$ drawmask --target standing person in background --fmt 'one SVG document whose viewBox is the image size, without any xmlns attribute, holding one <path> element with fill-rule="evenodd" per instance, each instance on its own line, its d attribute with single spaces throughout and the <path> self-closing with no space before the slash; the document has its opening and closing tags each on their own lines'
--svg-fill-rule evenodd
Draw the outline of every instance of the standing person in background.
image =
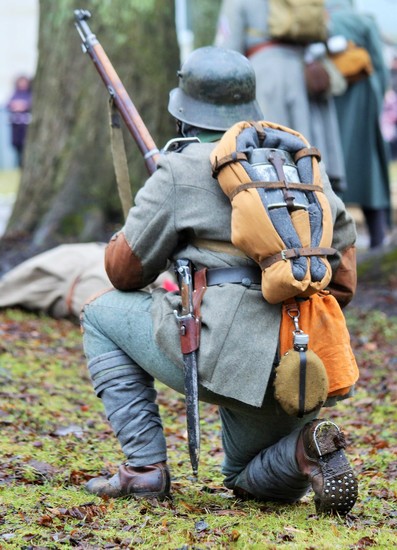
<svg viewBox="0 0 397 550">
<path fill-rule="evenodd" d="M 309 97 L 310 121 L 310 140 L 320 151 L 333 189 L 340 197 L 346 189 L 346 179 L 345 166 L 334 96 L 340 95 L 346 91 L 347 85 L 346 80 L 329 57 L 326 44 L 321 42 L 308 45 L 305 52 L 305 66 L 306 84 Z"/>
<path fill-rule="evenodd" d="M 7 105 L 7 108 L 10 114 L 10 120 L 12 132 L 12 145 L 17 153 L 18 163 L 21 168 L 22 165 L 22 160 L 23 150 L 25 142 L 27 129 L 31 119 L 31 107 L 32 97 L 30 80 L 25 76 L 21 76 L 16 79 L 14 91 Z"/>
<path fill-rule="evenodd" d="M 256 97 L 265 119 L 295 129 L 310 139 L 310 112 L 304 72 L 304 45 L 272 39 L 268 30 L 269 0 L 222 0 L 215 42 L 215 45 L 238 51 L 250 59 L 256 75 Z"/>
<path fill-rule="evenodd" d="M 387 227 L 390 222 L 390 184 L 387 148 L 381 132 L 380 121 L 384 98 L 387 86 L 388 74 L 383 56 L 381 38 L 377 25 L 372 17 L 357 12 L 351 0 L 327 0 L 326 5 L 329 15 L 329 32 L 331 37 L 341 35 L 358 46 L 366 49 L 369 54 L 372 65 L 372 74 L 362 74 L 360 79 L 350 83 L 345 93 L 335 98 L 344 155 L 347 181 L 347 189 L 343 196 L 344 202 L 359 204 L 364 215 L 370 239 L 370 249 L 382 246 L 386 237 Z"/>
<path fill-rule="evenodd" d="M 323 54 L 326 49 L 323 42 L 326 38 L 326 14 L 324 2 L 319 1 L 314 13 L 303 3 L 297 7 L 300 13 L 305 13 L 305 21 L 312 19 L 311 29 L 302 28 L 302 32 L 307 32 L 307 38 L 299 35 L 299 30 L 295 38 L 290 36 L 273 38 L 272 33 L 278 34 L 274 13 L 283 13 L 272 0 L 222 0 L 215 41 L 215 45 L 239 51 L 250 59 L 256 75 L 257 87 L 257 100 L 266 120 L 274 122 L 294 129 L 305 135 L 313 145 L 319 148 L 334 191 L 340 193 L 346 185 L 344 163 L 338 124 L 332 93 L 340 93 L 343 79 L 321 54 L 321 60 L 317 60 L 313 52 L 318 50 L 318 46 L 323 46 Z M 284 27 L 284 20 L 279 20 L 280 28 Z"/>
</svg>

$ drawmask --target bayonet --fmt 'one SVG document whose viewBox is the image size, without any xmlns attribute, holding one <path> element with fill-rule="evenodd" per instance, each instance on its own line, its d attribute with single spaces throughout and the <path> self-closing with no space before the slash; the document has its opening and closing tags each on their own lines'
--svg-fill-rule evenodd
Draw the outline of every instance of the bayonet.
<svg viewBox="0 0 397 550">
<path fill-rule="evenodd" d="M 175 263 L 175 272 L 178 280 L 181 297 L 181 306 L 179 312 L 174 311 L 179 324 L 181 341 L 181 346 L 184 362 L 184 374 L 185 396 L 187 428 L 189 452 L 193 475 L 197 476 L 199 463 L 200 445 L 199 407 L 198 388 L 198 372 L 197 351 L 199 347 L 200 319 L 195 315 L 193 299 L 193 277 L 194 269 L 191 261 L 187 259 L 178 259 Z"/>
</svg>

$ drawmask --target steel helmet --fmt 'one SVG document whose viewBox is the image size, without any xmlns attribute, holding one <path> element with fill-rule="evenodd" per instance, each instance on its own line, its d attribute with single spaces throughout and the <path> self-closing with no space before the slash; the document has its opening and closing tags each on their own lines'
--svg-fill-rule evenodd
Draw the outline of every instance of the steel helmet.
<svg viewBox="0 0 397 550">
<path fill-rule="evenodd" d="M 226 130 L 235 123 L 244 120 L 260 120 L 264 117 L 255 99 L 256 91 L 256 84 L 255 73 L 249 60 L 237 51 L 211 46 L 206 46 L 195 50 L 191 53 L 178 72 L 179 82 L 179 87 L 171 90 L 169 99 L 168 110 L 176 119 L 196 127 L 214 130 Z"/>
</svg>

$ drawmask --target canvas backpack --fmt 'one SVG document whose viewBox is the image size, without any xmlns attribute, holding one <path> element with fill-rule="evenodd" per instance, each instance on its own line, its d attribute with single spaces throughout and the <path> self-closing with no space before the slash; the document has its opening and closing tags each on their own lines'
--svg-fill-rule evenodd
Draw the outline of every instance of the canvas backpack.
<svg viewBox="0 0 397 550">
<path fill-rule="evenodd" d="M 261 121 L 256 123 L 248 122 L 237 123 L 226 132 L 211 154 L 213 173 L 232 205 L 231 239 L 233 244 L 258 263 L 262 270 L 262 294 L 269 303 L 275 304 L 296 296 L 307 297 L 325 288 L 331 280 L 331 269 L 327 256 L 336 252 L 332 247 L 333 225 L 330 205 L 323 191 L 323 185 L 319 166 L 320 152 L 311 146 L 302 135 L 286 127 L 268 122 Z"/>
<path fill-rule="evenodd" d="M 324 0 L 268 0 L 268 29 L 271 39 L 288 41 L 306 44 L 312 42 L 326 41 L 327 35 Z"/>
<path fill-rule="evenodd" d="M 350 341 L 343 314 L 335 298 L 325 289 L 330 282 L 332 273 L 327 256 L 337 253 L 331 246 L 333 239 L 333 224 L 330 205 L 324 191 L 319 163 L 320 154 L 300 133 L 283 126 L 264 121 L 236 123 L 225 133 L 212 152 L 210 157 L 213 173 L 232 205 L 231 238 L 233 245 L 257 262 L 262 270 L 262 295 L 271 304 L 282 303 L 282 317 L 280 329 L 280 362 L 275 371 L 274 385 L 276 398 L 287 414 L 301 417 L 320 408 L 328 396 L 345 395 L 358 378 L 358 370 L 350 345 Z M 304 333 L 302 326 L 309 331 Z"/>
</svg>

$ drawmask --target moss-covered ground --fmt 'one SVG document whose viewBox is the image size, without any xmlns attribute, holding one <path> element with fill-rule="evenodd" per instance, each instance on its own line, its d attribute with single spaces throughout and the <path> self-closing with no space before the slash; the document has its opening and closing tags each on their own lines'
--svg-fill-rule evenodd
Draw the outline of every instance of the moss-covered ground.
<svg viewBox="0 0 397 550">
<path fill-rule="evenodd" d="M 369 547 L 389 549 L 397 547 L 397 357 L 397 317 L 388 316 L 376 310 L 367 312 L 351 309 L 347 314 L 354 350 L 362 373 L 355 397 L 323 414 L 342 425 L 350 445 L 349 454 L 359 479 L 360 495 L 357 504 L 346 518 L 316 516 L 311 494 L 294 506 L 236 500 L 222 485 L 220 466 L 222 458 L 219 417 L 216 408 L 209 405 L 201 405 L 202 450 L 198 482 L 192 480 L 186 440 L 184 404 L 181 397 L 159 384 L 158 391 L 168 444 L 173 481 L 173 499 L 162 503 L 155 500 L 134 501 L 130 499 L 108 500 L 88 495 L 82 487 L 87 480 L 102 473 L 113 473 L 123 457 L 104 415 L 100 401 L 94 395 L 85 365 L 79 329 L 71 323 L 16 310 L 7 310 L 0 313 L 0 549 L 32 549 L 79 548 L 83 549 L 136 548 L 198 549 L 221 548 L 361 549 Z"/>
</svg>

